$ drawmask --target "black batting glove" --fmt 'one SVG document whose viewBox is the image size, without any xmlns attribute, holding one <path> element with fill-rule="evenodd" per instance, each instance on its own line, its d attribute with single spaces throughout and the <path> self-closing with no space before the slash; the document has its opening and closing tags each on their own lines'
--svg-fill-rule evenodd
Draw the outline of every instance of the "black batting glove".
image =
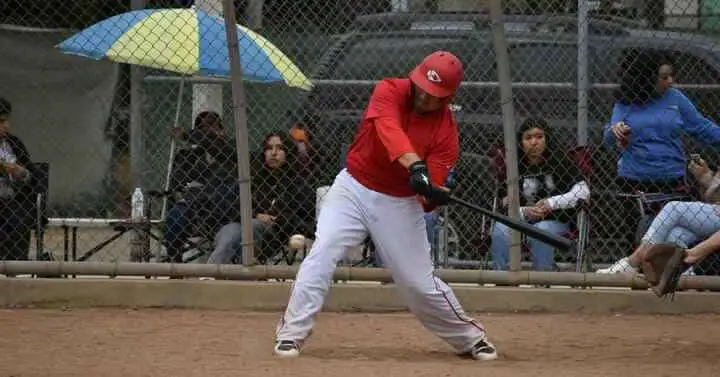
<svg viewBox="0 0 720 377">
<path fill-rule="evenodd" d="M 424 161 L 416 161 L 410 165 L 408 169 L 411 175 L 410 178 L 410 188 L 416 193 L 423 196 L 427 196 L 430 194 L 432 185 L 429 173 L 428 168 Z"/>
<path fill-rule="evenodd" d="M 433 205 L 443 205 L 448 203 L 450 199 L 450 193 L 432 184 L 427 166 L 424 161 L 417 161 L 409 166 L 410 178 L 410 188 L 416 193 L 428 199 Z"/>
</svg>

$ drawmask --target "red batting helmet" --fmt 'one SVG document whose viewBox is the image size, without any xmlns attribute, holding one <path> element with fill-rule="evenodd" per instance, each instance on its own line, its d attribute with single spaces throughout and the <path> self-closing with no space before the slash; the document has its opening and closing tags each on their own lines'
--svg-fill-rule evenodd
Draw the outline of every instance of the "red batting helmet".
<svg viewBox="0 0 720 377">
<path fill-rule="evenodd" d="M 445 51 L 437 51 L 427 56 L 417 67 L 410 72 L 409 78 L 411 82 L 430 95 L 441 98 L 450 96 L 454 94 L 463 78 L 463 67 L 462 63 L 456 56 L 449 52 Z"/>
</svg>

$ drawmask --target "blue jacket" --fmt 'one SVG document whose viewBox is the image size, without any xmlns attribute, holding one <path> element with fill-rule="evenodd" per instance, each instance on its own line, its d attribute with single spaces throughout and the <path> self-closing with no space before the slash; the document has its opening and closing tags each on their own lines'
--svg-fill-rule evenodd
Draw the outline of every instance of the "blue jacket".
<svg viewBox="0 0 720 377">
<path fill-rule="evenodd" d="M 634 180 L 671 180 L 684 177 L 686 170 L 686 157 L 681 137 L 684 132 L 702 143 L 709 145 L 720 144 L 720 129 L 712 121 L 700 114 L 692 102 L 678 89 L 670 88 L 659 98 L 645 105 L 626 105 L 618 102 L 614 105 L 610 124 L 604 128 L 604 142 L 613 147 L 617 147 L 617 142 L 609 127 L 623 120 L 631 129 L 628 146 L 621 153 L 618 163 L 618 176 Z"/>
</svg>

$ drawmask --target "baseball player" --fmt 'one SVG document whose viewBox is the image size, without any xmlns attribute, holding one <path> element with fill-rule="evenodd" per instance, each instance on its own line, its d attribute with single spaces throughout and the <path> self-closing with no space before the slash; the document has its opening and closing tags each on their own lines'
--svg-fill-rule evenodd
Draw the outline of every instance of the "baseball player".
<svg viewBox="0 0 720 377">
<path fill-rule="evenodd" d="M 301 265 L 294 284 L 288 306 L 277 326 L 275 352 L 280 357 L 297 357 L 314 324 L 314 317 L 321 309 L 329 289 L 337 262 L 342 259 L 349 248 L 359 245 L 369 233 L 384 264 L 391 269 L 393 280 L 409 308 L 426 328 L 447 342 L 463 355 L 479 360 L 493 360 L 497 358 L 496 349 L 488 340 L 483 326 L 465 314 L 453 292 L 444 282 L 435 276 L 425 229 L 424 213 L 448 202 L 450 193 L 442 185 L 459 156 L 459 145 L 457 125 L 448 106 L 463 77 L 463 66 L 459 59 L 449 52 L 439 51 L 428 56 L 405 78 L 385 78 L 375 86 L 362 120 L 346 158 L 345 168 L 336 177 L 326 196 L 318 218 L 316 238 L 311 251 Z"/>
</svg>

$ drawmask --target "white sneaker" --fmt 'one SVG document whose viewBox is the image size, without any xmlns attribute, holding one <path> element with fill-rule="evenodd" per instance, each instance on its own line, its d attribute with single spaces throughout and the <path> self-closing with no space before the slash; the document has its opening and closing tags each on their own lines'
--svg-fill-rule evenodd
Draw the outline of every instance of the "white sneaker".
<svg viewBox="0 0 720 377">
<path fill-rule="evenodd" d="M 276 355 L 281 358 L 295 358 L 299 356 L 300 352 L 300 348 L 298 342 L 290 340 L 283 340 L 281 341 L 277 341 L 274 350 Z"/>
<path fill-rule="evenodd" d="M 482 361 L 486 361 L 497 360 L 498 356 L 495 346 L 487 340 L 481 340 L 474 345 L 467 355 L 471 357 L 476 360 Z"/>
<path fill-rule="evenodd" d="M 637 269 L 630 265 L 629 258 L 626 257 L 621 259 L 606 269 L 598 269 L 595 273 L 602 274 L 625 273 L 636 273 Z"/>
</svg>

